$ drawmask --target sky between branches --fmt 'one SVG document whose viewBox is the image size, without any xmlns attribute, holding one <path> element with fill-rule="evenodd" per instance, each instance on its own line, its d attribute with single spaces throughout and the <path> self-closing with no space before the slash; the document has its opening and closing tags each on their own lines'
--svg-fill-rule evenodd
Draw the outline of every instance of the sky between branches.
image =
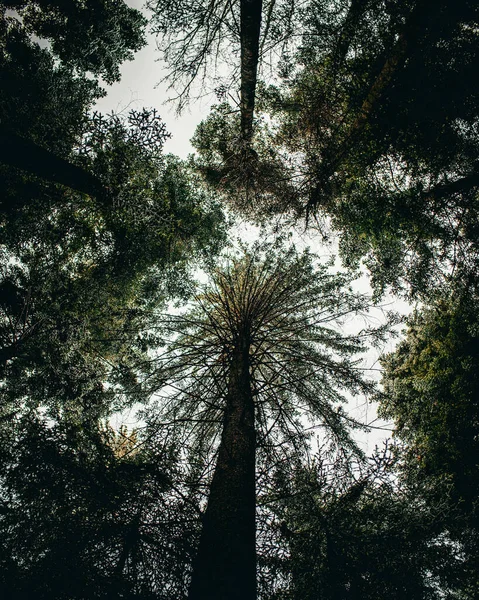
<svg viewBox="0 0 479 600">
<path fill-rule="evenodd" d="M 191 102 L 188 108 L 178 115 L 174 103 L 168 102 L 170 96 L 167 83 L 161 82 L 164 72 L 156 46 L 155 36 L 149 33 L 147 37 L 147 45 L 135 55 L 135 60 L 121 64 L 121 81 L 106 87 L 107 95 L 98 101 L 95 108 L 104 114 L 127 112 L 131 109 L 155 108 L 166 124 L 172 138 L 165 141 L 164 152 L 173 154 L 184 159 L 194 151 L 190 141 L 198 124 L 207 116 L 211 106 L 217 102 L 213 94 L 209 95 Z M 376 408 L 363 398 L 356 398 L 351 400 L 348 410 L 350 416 L 364 423 L 370 423 L 374 426 L 369 433 L 356 432 L 354 436 L 366 453 L 372 452 L 375 445 L 380 445 L 392 435 L 387 423 L 376 419 Z M 319 256 L 329 257 L 335 253 L 335 241 L 331 247 L 324 248 L 317 236 L 300 235 L 296 233 L 293 238 L 299 247 L 309 246 Z M 379 379 L 378 351 L 372 350 L 365 359 L 365 367 L 372 369 L 369 374 L 371 378 Z M 257 229 L 245 223 L 235 227 L 234 236 L 252 240 L 257 237 Z M 381 304 L 389 310 L 396 310 L 402 314 L 407 314 L 412 308 L 404 302 L 386 298 Z M 355 288 L 364 293 L 371 293 L 366 274 L 356 283 Z M 143 8 L 144 0 L 126 0 L 127 4 L 147 14 Z M 391 352 L 398 341 L 392 338 L 383 351 Z M 122 414 L 121 419 L 127 419 L 129 426 L 134 426 L 135 417 L 133 413 L 130 418 Z M 374 311 L 373 319 L 381 319 L 381 311 Z M 354 323 L 349 323 L 346 327 L 355 328 Z"/>
</svg>

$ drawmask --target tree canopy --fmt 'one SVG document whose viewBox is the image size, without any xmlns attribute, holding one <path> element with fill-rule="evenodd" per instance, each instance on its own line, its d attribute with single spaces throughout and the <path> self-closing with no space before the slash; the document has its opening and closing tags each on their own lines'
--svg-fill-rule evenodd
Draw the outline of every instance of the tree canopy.
<svg viewBox="0 0 479 600">
<path fill-rule="evenodd" d="M 414 483 L 429 503 L 442 502 L 441 519 L 450 536 L 464 553 L 463 586 L 468 591 L 477 587 L 477 571 L 475 567 L 478 555 L 476 536 L 478 524 L 477 501 L 478 470 L 477 459 L 477 362 L 478 358 L 477 327 L 477 290 L 473 287 L 455 289 L 450 295 L 411 317 L 405 340 L 401 342 L 395 352 L 384 357 L 384 391 L 380 400 L 380 414 L 395 421 L 402 477 L 407 481 Z"/>
<path fill-rule="evenodd" d="M 92 112 L 93 102 L 103 94 L 96 77 L 117 78 L 119 64 L 141 45 L 144 18 L 120 2 L 46 5 L 14 2 L 21 21 L 2 10 L 1 119 L 7 141 L 21 140 L 22 146 L 2 147 L 1 188 L 0 342 L 2 469 L 1 493 L 2 565 L 2 590 L 6 597 L 151 597 L 165 573 L 177 569 L 180 561 L 175 556 L 175 534 L 160 542 L 162 528 L 156 529 L 150 523 L 173 519 L 176 504 L 168 492 L 164 505 L 158 504 L 176 467 L 172 455 L 175 441 L 141 453 L 136 446 L 137 433 L 113 432 L 108 424 L 111 415 L 146 399 L 138 385 L 138 364 L 155 342 L 147 331 L 153 309 L 188 295 L 194 265 L 212 258 L 225 241 L 226 224 L 220 204 L 198 186 L 195 174 L 177 158 L 161 154 L 167 129 L 156 111 L 147 109 L 106 117 Z M 91 37 L 92 53 L 77 57 L 75 45 L 81 38 L 74 29 L 81 25 Z M 167 544 L 173 549 L 153 583 L 145 580 L 145 571 L 163 560 L 158 549 Z M 105 193 L 94 193 L 73 183 L 64 165 L 73 176 L 100 183 Z M 44 157 L 47 165 L 56 163 L 64 180 L 44 175 L 36 160 Z M 51 47 L 41 48 L 31 36 L 32 32 L 51 40 Z M 113 34 L 101 51 L 102 26 Z M 117 447 L 122 436 L 131 440 L 128 452 Z M 88 25 L 95 5 L 98 10 L 92 26 Z M 81 23 L 71 19 L 80 11 Z"/>
<path fill-rule="evenodd" d="M 474 600 L 478 590 L 477 339 L 478 44 L 479 8 L 473 0 L 440 0 L 433 6 L 423 0 L 277 0 L 149 1 L 144 15 L 121 0 L 13 0 L 0 3 L 0 590 L 5 598 L 171 600 L 333 600 L 432 599 Z M 196 153 L 186 161 L 163 152 L 169 132 L 156 106 L 100 115 L 94 105 L 120 77 L 120 66 L 147 42 L 147 16 L 180 109 L 212 88 L 218 100 L 192 136 Z M 401 296 L 416 304 L 396 347 L 390 341 L 402 320 L 387 307 Z M 230 224 L 246 219 L 264 227 L 255 239 L 234 242 Z M 371 430 L 392 432 L 392 439 L 373 451 L 364 438 Z M 330 240 L 341 256 L 343 269 L 328 247 L 326 260 L 321 244 Z M 362 292 L 368 275 L 375 295 Z M 313 250 L 296 234 L 300 226 Z M 379 413 L 366 419 L 373 401 Z M 378 303 L 386 290 L 395 295 Z M 390 349 L 378 362 L 384 343 Z"/>
<path fill-rule="evenodd" d="M 411 297 L 424 296 L 441 281 L 444 270 L 454 270 L 461 264 L 474 271 L 476 262 L 475 244 L 477 177 L 477 91 L 472 73 L 477 69 L 477 3 L 440 1 L 433 10 L 423 2 L 310 2 L 298 9 L 302 17 L 301 40 L 295 52 L 285 53 L 275 82 L 259 86 L 257 122 L 263 116 L 271 134 L 265 139 L 259 126 L 257 158 L 249 165 L 238 160 L 238 126 L 233 122 L 234 105 L 223 111 L 218 125 L 218 114 L 208 118 L 197 134 L 202 169 L 213 186 L 236 187 L 238 195 L 261 217 L 268 219 L 272 213 L 290 213 L 310 224 L 327 219 L 339 234 L 343 259 L 349 265 L 364 260 L 380 293 L 387 287 L 408 292 Z M 215 124 L 214 135 L 207 134 L 211 118 Z M 228 135 L 218 136 L 219 124 Z M 250 176 L 245 184 L 244 170 Z"/>
<path fill-rule="evenodd" d="M 197 557 L 193 570 L 190 597 L 256 598 L 255 539 L 255 459 L 257 446 L 274 464 L 284 443 L 289 441 L 300 452 L 305 446 L 304 419 L 321 424 L 338 445 L 357 449 L 348 432 L 351 425 L 360 426 L 345 415 L 340 404 L 346 400 L 345 394 L 369 394 L 374 385 L 365 379 L 353 356 L 365 349 L 366 340 L 379 340 L 385 335 L 386 328 L 365 328 L 349 335 L 340 333 L 339 324 L 346 316 L 359 315 L 367 311 L 369 299 L 349 289 L 350 278 L 346 275 L 329 274 L 326 266 L 318 265 L 310 253 L 299 254 L 292 248 L 284 248 L 276 244 L 257 244 L 212 273 L 212 283 L 198 294 L 192 312 L 176 317 L 167 317 L 162 327 L 180 334 L 157 359 L 157 372 L 148 379 L 148 386 L 162 386 L 167 419 L 192 424 L 203 448 L 208 439 L 220 438 Z"/>
<path fill-rule="evenodd" d="M 50 42 L 51 51 L 66 67 L 72 67 L 80 73 L 89 72 L 96 76 L 101 76 L 108 84 L 118 80 L 120 76 L 119 66 L 126 60 L 132 60 L 135 54 L 145 43 L 144 29 L 147 21 L 140 11 L 129 7 L 123 0 L 74 0 L 67 2 L 60 0 L 49 1 L 43 0 L 3 0 L 3 14 L 6 9 L 14 10 L 19 17 L 26 33 Z"/>
</svg>

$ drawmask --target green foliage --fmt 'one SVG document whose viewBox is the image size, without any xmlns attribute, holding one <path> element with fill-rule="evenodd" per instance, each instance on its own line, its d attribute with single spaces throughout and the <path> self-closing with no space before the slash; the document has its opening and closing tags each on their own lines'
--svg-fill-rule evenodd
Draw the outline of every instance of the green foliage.
<svg viewBox="0 0 479 600">
<path fill-rule="evenodd" d="M 188 521 L 191 517 L 191 509 L 172 489 L 172 481 L 178 478 L 177 446 L 173 437 L 167 436 L 157 445 L 150 443 L 145 450 L 138 432 L 128 432 L 124 426 L 118 431 L 78 422 L 53 425 L 38 414 L 1 426 L 3 445 L 1 456 L 2 465 L 0 530 L 2 534 L 0 561 L 2 565 L 1 586 L 4 598 L 134 598 L 143 599 L 180 597 L 184 591 L 184 574 L 177 573 L 188 551 L 187 542 Z M 164 588 L 170 586 L 169 594 Z"/>
<path fill-rule="evenodd" d="M 2 87 L 2 95 L 0 99 L 0 118 L 2 124 L 21 136 L 26 137 L 61 156 L 70 156 L 72 147 L 78 143 L 87 112 L 92 105 L 103 94 L 97 82 L 83 74 L 75 74 L 70 66 L 57 62 L 47 49 L 41 49 L 38 44 L 30 40 L 28 33 L 15 18 L 2 16 L 0 20 L 0 41 L 2 48 L 0 59 L 0 75 Z M 2 187 L 3 179 L 7 175 L 2 170 Z"/>
<path fill-rule="evenodd" d="M 17 395 L 16 385 L 29 385 L 28 399 L 38 394 L 53 402 L 57 394 L 45 394 L 36 377 L 45 382 L 59 382 L 54 373 L 63 365 L 67 372 L 98 370 L 99 381 L 111 369 L 101 362 L 106 359 L 129 363 L 145 344 L 135 345 L 136 332 L 149 322 L 149 310 L 173 296 L 183 297 L 188 293 L 190 261 L 211 255 L 223 244 L 225 232 L 222 212 L 218 204 L 196 187 L 193 175 L 172 157 L 163 158 L 159 155 L 158 140 L 150 138 L 148 129 L 143 134 L 138 125 L 129 128 L 116 117 L 107 122 L 95 116 L 79 158 L 111 184 L 112 198 L 100 203 L 86 196 L 52 186 L 29 183 L 37 198 L 26 205 L 10 205 L 5 217 L 2 235 L 4 261 L 2 283 L 9 295 L 2 307 L 2 350 L 8 363 L 5 375 L 12 378 L 8 393 Z M 25 179 L 11 174 L 10 197 L 15 198 L 25 190 Z M 74 388 L 68 377 L 63 385 L 75 396 Z M 160 142 L 165 136 L 160 128 Z"/>
<path fill-rule="evenodd" d="M 132 111 L 124 116 L 89 113 L 102 92 L 98 78 L 110 83 L 119 78 L 119 65 L 143 45 L 144 17 L 120 0 L 4 1 L 0 21 L 0 126 L 78 167 L 100 181 L 106 193 L 92 197 L 13 168 L 0 165 L 0 578 L 6 598 L 185 598 L 202 510 L 224 414 L 229 364 L 239 336 L 248 340 L 258 445 L 260 589 L 265 599 L 475 598 L 477 587 L 478 322 L 476 289 L 478 210 L 477 78 L 478 6 L 471 0 L 441 0 L 433 11 L 417 1 L 313 0 L 297 8 L 292 2 L 263 2 L 261 61 L 273 49 L 281 56 L 270 60 L 281 76 L 274 86 L 259 85 L 253 144 L 243 143 L 239 112 L 222 103 L 199 126 L 193 141 L 199 154 L 187 164 L 161 153 L 168 132 L 155 110 Z M 370 299 L 351 291 L 352 275 L 334 274 L 311 254 L 284 248 L 280 242 L 245 247 L 213 264 L 227 237 L 220 201 L 203 189 L 201 176 L 235 209 L 257 220 L 278 216 L 327 218 L 340 233 L 340 250 L 348 267 L 366 262 L 379 295 L 386 287 L 435 300 L 410 318 L 405 340 L 385 359 L 380 414 L 396 423 L 396 472 L 386 454 L 365 465 L 349 433 L 354 423 L 341 408 L 350 395 L 372 393 L 376 386 L 363 378 L 359 359 L 369 340 L 383 340 L 389 327 L 342 333 L 345 319 L 366 315 Z M 197 75 L 209 76 L 211 63 L 227 55 L 233 77 L 212 79 L 222 101 L 235 81 L 240 35 L 238 2 L 191 3 L 149 2 L 175 86 L 183 104 Z M 106 423 L 113 413 L 146 401 L 154 392 L 157 400 L 145 412 L 145 431 L 112 430 Z M 169 299 L 188 299 L 193 268 L 206 263 L 210 278 L 185 313 L 159 317 Z M 304 466 L 310 434 L 321 426 L 334 447 Z M 302 39 L 293 55 L 284 51 L 298 22 Z M 441 299 L 447 269 L 459 287 Z M 5 9 L 14 9 L 21 19 L 6 15 Z M 42 50 L 34 36 L 50 42 Z"/>
<path fill-rule="evenodd" d="M 323 425 L 327 433 L 340 445 L 356 447 L 348 435 L 349 426 L 358 424 L 347 418 L 341 406 L 349 395 L 372 393 L 375 384 L 364 379 L 357 355 L 364 351 L 368 342 L 378 341 L 387 333 L 387 326 L 376 328 L 367 326 L 349 335 L 341 333 L 340 324 L 349 316 L 366 314 L 370 302 L 367 297 L 353 292 L 350 287 L 351 277 L 345 274 L 332 274 L 308 252 L 301 254 L 280 244 L 259 243 L 249 248 L 245 247 L 240 255 L 227 257 L 223 264 L 210 273 L 211 280 L 197 296 L 191 311 L 185 315 L 167 316 L 158 325 L 173 338 L 162 354 L 158 355 L 149 383 L 151 390 L 158 390 L 163 397 L 158 407 L 166 411 L 167 419 L 180 423 L 194 422 L 195 437 L 202 443 L 215 437 L 223 417 L 230 360 L 237 340 L 244 335 L 248 339 L 251 383 L 256 409 L 256 428 L 264 451 L 269 450 L 272 461 L 284 440 L 292 441 L 300 451 L 305 442 L 303 418 Z"/>
<path fill-rule="evenodd" d="M 473 245 L 477 223 L 477 87 L 470 75 L 477 67 L 477 3 L 465 2 L 441 2 L 435 11 L 430 11 L 420 2 L 387 4 L 353 3 L 347 12 L 345 2 L 340 13 L 324 10 L 311 17 L 314 28 L 298 56 L 301 66 L 286 79 L 279 110 L 283 107 L 282 128 L 278 141 L 302 156 L 301 172 L 309 183 L 304 199 L 307 210 L 331 216 L 335 228 L 341 233 L 343 258 L 354 264 L 363 256 L 379 290 L 405 282 L 412 294 L 424 293 L 435 284 L 441 268 L 454 266 L 475 253 Z M 354 29 L 347 28 L 353 5 L 361 5 Z M 322 43 L 316 44 L 317 34 L 321 35 Z"/>
<path fill-rule="evenodd" d="M 120 2 L 50 3 L 8 3 L 23 17 L 23 23 L 2 13 L 0 24 L 2 40 L 0 117 L 4 128 L 98 177 L 109 193 L 92 197 L 35 177 L 25 171 L 1 166 L 0 247 L 0 432 L 1 440 L 0 522 L 3 596 L 21 598 L 184 597 L 191 513 L 182 496 L 172 493 L 179 467 L 175 437 L 148 440 L 121 430 L 116 436 L 104 425 L 113 414 L 148 398 L 140 382 L 150 349 L 159 343 L 149 330 L 155 310 L 173 298 L 184 300 L 190 292 L 191 272 L 200 261 L 211 260 L 225 242 L 226 226 L 220 204 L 202 190 L 194 173 L 176 158 L 162 155 L 163 142 L 168 136 L 165 125 L 154 110 L 133 111 L 123 118 L 88 113 L 102 92 L 92 74 L 111 81 L 117 77 L 119 64 L 142 44 L 143 18 Z M 42 49 L 30 37 L 30 32 L 49 38 L 52 50 Z M 117 436 L 130 438 L 125 445 Z"/>
<path fill-rule="evenodd" d="M 305 218 L 307 223 L 328 220 L 341 237 L 340 250 L 346 265 L 357 267 L 363 259 L 379 295 L 389 286 L 413 297 L 426 296 L 444 279 L 444 273 L 460 266 L 472 273 L 476 268 L 478 161 L 477 119 L 478 108 L 477 67 L 477 3 L 466 0 L 458 2 L 444 0 L 431 12 L 422 1 L 377 3 L 340 1 L 311 1 L 300 8 L 302 42 L 294 54 L 285 54 L 278 68 L 279 80 L 273 86 L 258 85 L 257 109 L 266 116 L 248 153 L 242 152 L 234 119 L 224 109 L 216 110 L 199 128 L 195 142 L 200 153 L 199 167 L 211 183 L 227 192 L 244 212 L 269 219 L 274 214 L 286 213 Z"/>
<path fill-rule="evenodd" d="M 476 398 L 478 390 L 478 317 L 475 294 L 469 293 L 438 302 L 433 306 L 415 314 L 410 318 L 406 339 L 399 345 L 397 350 L 383 359 L 384 369 L 384 393 L 381 397 L 380 411 L 383 417 L 396 420 L 398 437 L 406 444 L 408 462 L 417 475 L 438 476 L 453 484 L 454 500 L 468 509 L 474 504 L 478 482 L 476 466 L 478 413 Z"/>
<path fill-rule="evenodd" d="M 410 320 L 406 338 L 393 353 L 384 358 L 384 392 L 380 398 L 380 414 L 396 422 L 402 477 L 415 484 L 428 503 L 442 501 L 446 507 L 441 517 L 444 527 L 459 546 L 465 557 L 463 590 L 477 586 L 477 572 L 474 566 L 479 555 L 476 541 L 478 524 L 477 499 L 479 481 L 477 464 L 478 442 L 478 409 L 477 405 L 478 335 L 477 292 L 473 289 L 456 288 L 450 296 L 439 300 L 432 306 L 414 314 Z"/>
<path fill-rule="evenodd" d="M 141 270 L 152 265 L 160 266 L 161 262 L 173 265 L 197 254 L 206 257 L 216 253 L 225 240 L 225 222 L 220 205 L 211 195 L 203 191 L 191 169 L 172 156 L 163 156 L 161 151 L 165 139 L 169 136 L 161 119 L 154 110 L 144 109 L 140 112 L 132 110 L 124 120 L 114 115 L 107 118 L 95 113 L 85 134 L 77 162 L 86 166 L 105 183 L 109 190 L 109 197 L 99 207 L 106 225 L 114 238 L 115 252 L 121 259 L 123 268 L 127 267 L 131 276 L 135 262 Z"/>
<path fill-rule="evenodd" d="M 136 343 L 136 332 L 148 322 L 147 309 L 173 296 L 185 296 L 189 284 L 187 260 L 212 255 L 224 241 L 225 227 L 220 205 L 199 190 L 192 173 L 174 158 L 161 156 L 162 145 L 168 134 L 156 111 L 132 111 L 127 117 L 86 115 L 98 88 L 62 65 L 57 66 L 48 52 L 30 42 L 13 19 L 4 21 L 8 52 L 2 72 L 9 83 L 2 107 L 2 118 L 8 118 L 11 129 L 74 161 L 101 179 L 109 190 L 108 197 L 93 198 L 38 180 L 17 170 L 2 168 L 1 242 L 2 246 L 1 288 L 4 292 L 1 316 L 1 350 L 8 386 L 1 392 L 11 403 L 25 398 L 32 405 L 62 406 L 64 402 L 86 404 L 90 393 L 108 377 L 130 390 L 135 380 L 126 364 L 138 361 L 138 354 L 146 351 L 145 342 Z M 104 394 L 104 410 L 108 411 L 112 394 Z M 30 91 L 37 103 L 31 107 Z M 124 365 L 111 368 L 111 361 Z"/>
<path fill-rule="evenodd" d="M 139 11 L 131 8 L 122 0 L 73 0 L 66 2 L 59 0 L 52 1 L 40 0 L 7 0 L 2 3 L 4 7 L 15 10 L 21 18 L 26 33 L 50 41 L 53 54 L 59 58 L 63 65 L 73 68 L 81 73 L 88 72 L 101 77 L 108 83 L 112 83 L 120 78 L 119 66 L 123 61 L 132 59 L 135 52 L 145 44 L 144 30 L 146 25 L 146 20 Z"/>
<path fill-rule="evenodd" d="M 213 108 L 209 116 L 199 124 L 191 141 L 198 153 L 193 159 L 192 165 L 199 171 L 206 181 L 236 212 L 252 221 L 262 222 L 269 217 L 279 214 L 297 216 L 300 210 L 298 190 L 291 184 L 292 166 L 287 164 L 287 156 L 279 153 L 272 143 L 272 137 L 265 124 L 258 119 L 255 124 L 253 144 L 244 144 L 240 129 L 240 116 L 226 103 Z"/>
<path fill-rule="evenodd" d="M 422 600 L 438 598 L 439 589 L 443 597 L 454 598 L 464 564 L 459 553 L 437 526 L 439 507 L 425 507 L 412 488 L 398 487 L 391 479 L 392 460 L 387 448 L 381 453 L 377 452 L 367 463 L 359 464 L 345 453 L 335 453 L 323 447 L 321 454 L 307 465 L 297 463 L 292 470 L 286 464 L 276 472 L 276 482 L 266 499 L 268 508 L 274 515 L 271 524 L 277 535 L 276 547 L 272 546 L 263 558 L 275 575 L 264 597 L 278 599 L 353 599 L 378 600 L 387 598 Z"/>
</svg>

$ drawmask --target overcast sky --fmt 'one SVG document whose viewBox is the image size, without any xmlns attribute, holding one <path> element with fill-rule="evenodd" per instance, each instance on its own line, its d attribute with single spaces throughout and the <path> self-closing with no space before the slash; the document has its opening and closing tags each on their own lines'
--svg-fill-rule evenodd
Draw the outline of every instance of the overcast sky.
<svg viewBox="0 0 479 600">
<path fill-rule="evenodd" d="M 121 81 L 107 88 L 108 95 L 97 103 L 97 109 L 105 113 L 113 111 L 118 112 L 132 108 L 139 109 L 143 107 L 156 109 L 165 122 L 172 138 L 165 143 L 165 152 L 174 154 L 185 159 L 193 150 L 189 141 L 193 134 L 197 124 L 209 113 L 209 107 L 214 100 L 212 96 L 210 104 L 205 100 L 192 103 L 191 107 L 180 116 L 175 114 L 175 110 L 171 103 L 165 104 L 169 97 L 166 83 L 159 83 L 165 74 L 158 60 L 159 54 L 156 48 L 155 37 L 149 34 L 147 46 L 135 55 L 135 60 L 124 63 L 121 68 Z M 145 0 L 126 0 L 127 4 L 141 10 Z"/>
</svg>

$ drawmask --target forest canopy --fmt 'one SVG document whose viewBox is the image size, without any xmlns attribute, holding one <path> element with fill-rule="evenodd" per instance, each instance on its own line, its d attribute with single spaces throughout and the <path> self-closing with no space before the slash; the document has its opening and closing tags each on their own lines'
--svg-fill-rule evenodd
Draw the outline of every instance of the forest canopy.
<svg viewBox="0 0 479 600">
<path fill-rule="evenodd" d="M 478 354 L 479 6 L 474 0 L 441 0 L 432 5 L 422 0 L 196 0 L 149 0 L 145 6 L 122 0 L 2 0 L 0 6 L 0 594 L 6 599 L 260 600 L 475 600 L 478 587 Z M 191 134 L 195 151 L 186 161 L 164 151 L 171 134 L 160 107 L 136 106 L 103 115 L 96 104 L 121 77 L 122 65 L 154 39 L 157 48 L 159 85 L 168 88 L 179 111 L 195 107 L 199 96 L 212 92 L 214 103 Z M 361 443 L 373 431 L 383 434 L 382 446 Z M 404 319 L 394 308 L 406 299 L 411 313 Z"/>
</svg>

